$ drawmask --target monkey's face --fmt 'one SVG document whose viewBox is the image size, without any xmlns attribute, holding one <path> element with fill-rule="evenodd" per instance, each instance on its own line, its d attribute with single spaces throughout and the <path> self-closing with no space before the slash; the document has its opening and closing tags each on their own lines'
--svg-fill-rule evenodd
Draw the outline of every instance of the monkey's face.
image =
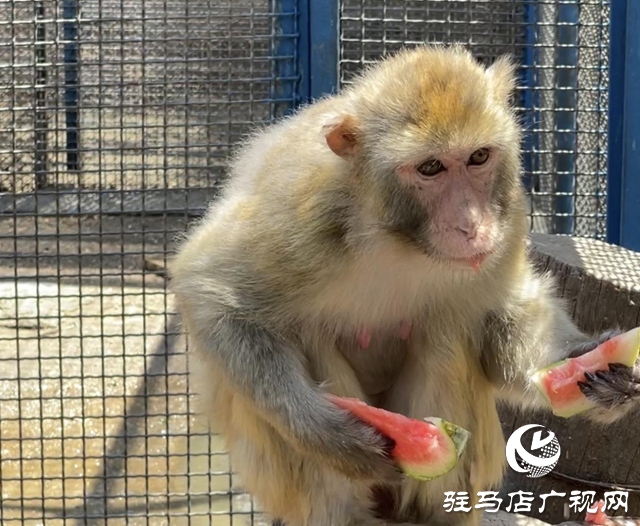
<svg viewBox="0 0 640 526">
<path fill-rule="evenodd" d="M 368 215 L 382 232 L 406 239 L 413 247 L 437 260 L 468 267 L 476 267 L 499 252 L 512 227 L 522 194 L 519 177 L 519 129 L 509 102 L 509 94 L 513 84 L 513 69 L 508 61 L 499 61 L 487 70 L 466 53 L 436 49 L 417 49 L 384 63 L 363 82 L 361 90 L 354 95 L 353 114 L 340 115 L 325 126 L 327 144 L 333 152 L 350 162 L 357 175 L 358 192 L 370 196 L 362 201 L 369 205 Z"/>
<path fill-rule="evenodd" d="M 370 195 L 368 215 L 375 218 L 367 224 L 375 223 L 382 233 L 402 238 L 419 251 L 438 260 L 467 268 L 478 268 L 482 263 L 498 253 L 512 226 L 514 206 L 520 195 L 517 127 L 507 114 L 501 126 L 501 136 L 497 137 L 489 131 L 485 133 L 477 126 L 471 127 L 475 133 L 463 134 L 463 127 L 449 128 L 446 140 L 435 141 L 425 138 L 423 129 L 379 133 L 369 146 L 352 155 L 359 168 L 358 182 L 363 193 Z M 327 137 L 330 147 L 332 142 L 352 144 L 348 130 L 338 126 L 339 137 L 329 133 Z M 511 138 L 505 142 L 506 130 L 510 130 Z M 444 130 L 432 136 L 445 137 Z M 366 138 L 360 135 L 361 144 L 366 144 Z M 474 121 L 466 118 L 467 124 Z"/>
<path fill-rule="evenodd" d="M 495 188 L 500 182 L 498 175 L 501 154 L 500 149 L 487 145 L 471 150 L 467 149 L 451 150 L 400 166 L 395 173 L 399 187 L 391 192 L 387 203 L 394 222 L 407 229 L 406 234 L 410 236 L 413 242 L 421 245 L 430 255 L 465 265 L 477 266 L 494 252 L 501 240 L 500 213 L 500 204 L 496 198 Z"/>
<path fill-rule="evenodd" d="M 514 213 L 520 196 L 518 143 L 519 137 L 516 124 L 509 112 L 491 107 L 491 102 L 477 97 L 472 104 L 464 104 L 464 91 L 455 106 L 459 111 L 450 111 L 445 122 L 434 119 L 432 112 L 427 123 L 413 121 L 389 131 L 378 130 L 376 140 L 369 143 L 364 136 L 360 142 L 368 146 L 360 151 L 366 164 L 364 179 L 376 205 L 380 228 L 405 239 L 416 249 L 440 261 L 464 268 L 476 268 L 498 255 L 514 224 Z"/>
</svg>

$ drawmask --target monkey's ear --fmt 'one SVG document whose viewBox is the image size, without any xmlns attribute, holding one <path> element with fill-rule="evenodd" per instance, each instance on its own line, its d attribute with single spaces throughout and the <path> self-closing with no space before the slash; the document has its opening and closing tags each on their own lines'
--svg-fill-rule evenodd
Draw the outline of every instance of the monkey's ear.
<svg viewBox="0 0 640 526">
<path fill-rule="evenodd" d="M 508 103 L 509 99 L 517 84 L 516 77 L 516 65 L 509 56 L 502 56 L 493 63 L 487 70 L 493 92 L 497 100 L 502 103 Z"/>
<path fill-rule="evenodd" d="M 332 151 L 337 155 L 343 158 L 347 158 L 354 154 L 358 146 L 359 123 L 356 117 L 352 115 L 344 115 L 332 118 L 324 124 L 323 129 L 327 144 Z"/>
</svg>

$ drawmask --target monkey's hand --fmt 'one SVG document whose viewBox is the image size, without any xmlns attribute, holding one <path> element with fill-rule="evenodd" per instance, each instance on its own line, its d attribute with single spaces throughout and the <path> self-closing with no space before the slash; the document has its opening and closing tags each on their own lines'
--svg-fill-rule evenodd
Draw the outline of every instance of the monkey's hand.
<svg viewBox="0 0 640 526">
<path fill-rule="evenodd" d="M 599 408 L 594 411 L 603 415 L 609 414 L 612 420 L 618 417 L 616 409 L 625 411 L 630 408 L 635 401 L 640 401 L 640 365 L 636 364 L 633 368 L 620 364 L 610 364 L 608 369 L 596 371 L 592 373 L 585 373 L 585 382 L 579 382 L 580 389 L 587 398 L 597 403 Z M 603 332 L 598 338 L 573 346 L 568 356 L 572 358 L 580 356 L 591 351 L 608 340 L 622 333 L 618 328 Z"/>
<path fill-rule="evenodd" d="M 305 445 L 305 449 L 321 456 L 323 461 L 349 477 L 375 481 L 383 481 L 387 484 L 392 484 L 400 482 L 402 475 L 401 470 L 391 458 L 390 453 L 395 445 L 394 441 L 381 434 L 374 428 L 364 423 L 349 412 L 336 407 L 330 404 L 331 408 L 323 408 L 325 426 L 319 425 L 309 443 Z"/>
<path fill-rule="evenodd" d="M 585 381 L 578 383 L 581 390 L 588 399 L 597 403 L 602 409 L 610 411 L 619 408 L 627 409 L 633 403 L 640 400 L 640 365 L 636 364 L 633 368 L 620 364 L 610 364 L 608 370 L 602 370 L 591 373 L 585 373 Z"/>
</svg>

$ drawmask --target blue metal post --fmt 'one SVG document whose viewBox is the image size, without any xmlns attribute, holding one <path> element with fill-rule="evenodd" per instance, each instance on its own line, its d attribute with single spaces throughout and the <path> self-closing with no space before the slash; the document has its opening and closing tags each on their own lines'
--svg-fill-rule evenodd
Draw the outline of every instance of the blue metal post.
<svg viewBox="0 0 640 526">
<path fill-rule="evenodd" d="M 43 1 L 38 1 L 35 5 L 35 17 L 36 21 L 34 50 L 35 54 L 35 104 L 34 137 L 35 141 L 34 148 L 34 161 L 35 185 L 37 189 L 43 189 L 47 187 L 49 182 L 47 177 L 48 171 L 48 123 L 47 100 L 47 87 L 48 77 L 46 47 L 46 24 L 43 22 L 45 18 L 45 5 Z"/>
<path fill-rule="evenodd" d="M 556 191 L 558 195 L 555 202 L 556 219 L 555 224 L 555 234 L 572 234 L 574 230 L 574 220 L 573 215 L 575 207 L 574 193 L 576 172 L 575 161 L 577 143 L 576 128 L 577 95 L 578 37 L 579 7 L 578 2 L 574 0 L 570 2 L 561 3 L 558 7 L 558 42 L 559 46 L 557 62 L 556 117 L 556 168 L 557 172 Z"/>
<path fill-rule="evenodd" d="M 276 0 L 275 4 L 277 33 L 275 37 L 274 55 L 277 65 L 274 97 L 279 101 L 293 99 L 295 103 L 289 108 L 285 108 L 282 113 L 288 113 L 301 103 L 308 103 L 323 95 L 335 92 L 338 85 L 338 52 L 339 0 Z M 289 61 L 284 57 L 294 57 Z"/>
<path fill-rule="evenodd" d="M 307 97 L 312 100 L 327 94 L 335 92 L 338 86 L 339 62 L 338 46 L 339 42 L 339 0 L 306 0 L 307 4 L 309 23 L 309 65 L 308 70 L 309 84 Z"/>
<path fill-rule="evenodd" d="M 535 90 L 539 84 L 538 74 L 535 67 L 538 62 L 537 51 L 535 44 L 537 40 L 536 35 L 536 23 L 539 17 L 539 7 L 529 2 L 525 7 L 524 13 L 525 25 L 525 46 L 523 50 L 523 66 L 522 78 L 524 89 L 522 96 L 522 104 L 525 111 L 523 124 L 525 129 L 524 146 L 526 154 L 524 158 L 524 166 L 525 172 L 524 183 L 527 189 L 538 188 L 536 173 L 539 168 L 539 157 L 537 152 L 539 148 L 539 136 L 534 130 L 539 121 L 539 112 L 535 110 L 539 107 L 539 92 Z"/>
<path fill-rule="evenodd" d="M 275 0 L 274 7 L 275 24 L 271 25 L 273 29 L 272 42 L 272 59 L 274 63 L 273 73 L 275 77 L 271 82 L 271 92 L 272 106 L 271 119 L 273 120 L 291 113 L 295 108 L 299 98 L 300 83 L 301 79 L 299 70 L 300 56 L 299 42 L 305 32 L 299 30 L 299 17 L 300 13 L 299 4 L 304 0 Z"/>
<path fill-rule="evenodd" d="M 66 136 L 67 170 L 79 170 L 79 122 L 78 101 L 79 97 L 78 46 L 78 0 L 63 0 L 62 9 L 63 21 L 64 57 L 65 88 L 66 124 Z"/>
<path fill-rule="evenodd" d="M 607 207 L 607 237 L 608 241 L 640 252 L 640 160 L 640 100 L 637 96 L 640 92 L 640 43 L 638 37 L 640 29 L 640 4 L 635 0 L 613 0 L 611 6 L 609 129 L 608 182 Z"/>
</svg>

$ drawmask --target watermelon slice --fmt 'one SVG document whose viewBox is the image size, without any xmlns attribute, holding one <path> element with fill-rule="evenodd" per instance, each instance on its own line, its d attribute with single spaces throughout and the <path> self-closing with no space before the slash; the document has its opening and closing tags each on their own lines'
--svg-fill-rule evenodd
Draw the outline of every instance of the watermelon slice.
<svg viewBox="0 0 640 526">
<path fill-rule="evenodd" d="M 603 510 L 605 506 L 605 502 L 603 500 L 599 500 L 595 505 L 595 508 L 587 508 L 587 512 L 585 518 L 585 522 L 596 525 L 601 526 L 606 526 L 608 520 L 608 516 Z M 589 511 L 594 509 L 596 511 Z"/>
<path fill-rule="evenodd" d="M 607 370 L 609 364 L 618 363 L 633 367 L 638 357 L 640 350 L 640 327 L 609 339 L 592 351 L 579 357 L 563 360 L 555 363 L 536 372 L 532 377 L 533 382 L 543 395 L 551 407 L 554 414 L 561 417 L 568 418 L 595 407 L 595 403 L 587 399 L 578 386 L 578 382 L 585 380 L 584 373 L 600 370 Z"/>
<path fill-rule="evenodd" d="M 469 436 L 469 432 L 451 423 L 439 418 L 430 418 L 423 421 L 409 418 L 402 415 L 371 406 L 358 399 L 330 396 L 331 400 L 340 407 L 351 412 L 357 417 L 376 428 L 381 433 L 394 441 L 395 445 L 391 453 L 392 458 L 396 461 L 405 474 L 413 478 L 424 481 L 432 480 L 449 472 L 456 464 L 465 447 Z"/>
</svg>

